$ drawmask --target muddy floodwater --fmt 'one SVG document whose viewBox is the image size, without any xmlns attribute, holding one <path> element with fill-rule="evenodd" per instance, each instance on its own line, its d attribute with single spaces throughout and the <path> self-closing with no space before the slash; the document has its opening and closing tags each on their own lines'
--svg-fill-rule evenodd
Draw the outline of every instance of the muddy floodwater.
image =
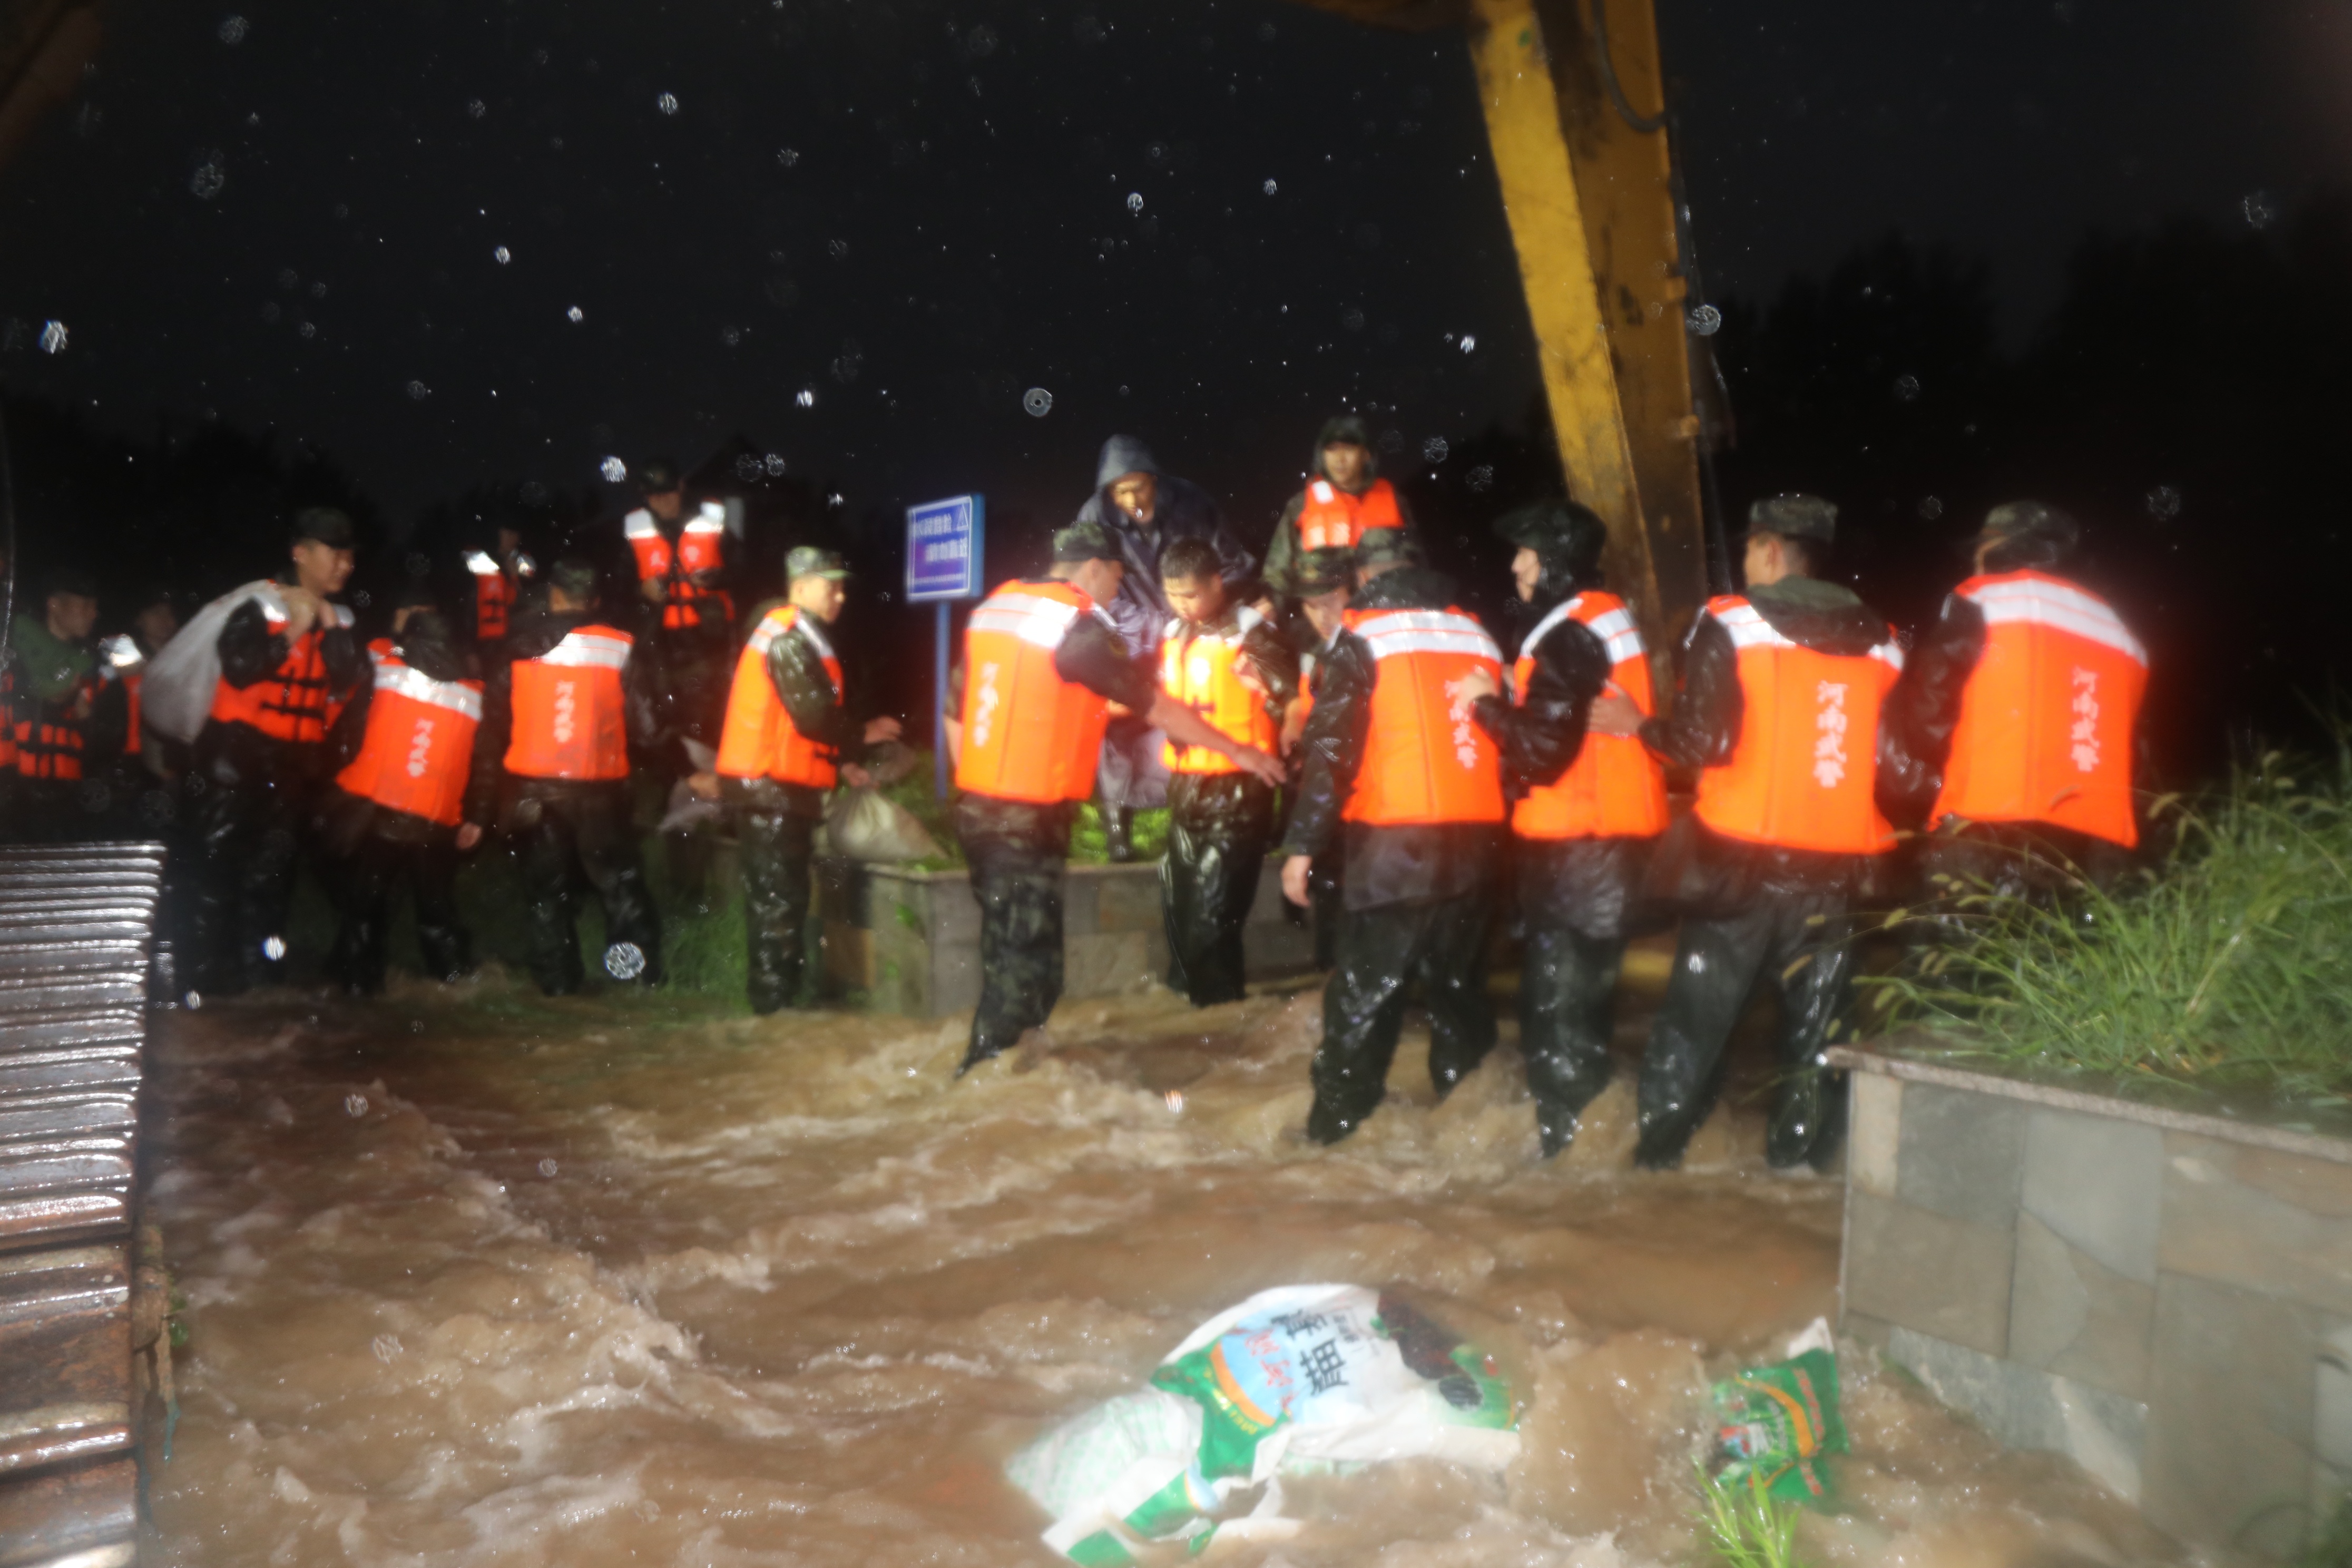
<svg viewBox="0 0 2352 1568">
<path fill-rule="evenodd" d="M 152 1473 L 151 1562 L 178 1564 L 1050 1564 L 1042 1513 L 1001 1479 L 1002 1459 L 1051 1422 L 1139 1384 L 1197 1321 L 1265 1287 L 1322 1280 L 1394 1286 L 1492 1351 L 1521 1394 L 1523 1457 L 1499 1479 L 1423 1460 L 1293 1486 L 1294 1540 L 1213 1547 L 1221 1563 L 1531 1568 L 1694 1562 L 1692 1462 L 1704 1384 L 1834 1310 L 1841 1199 L 1834 1181 L 1768 1175 L 1752 1110 L 1717 1114 L 1680 1174 L 1631 1173 L 1630 1093 L 1620 1077 L 1569 1159 L 1545 1166 L 1509 1042 L 1442 1107 L 1430 1103 L 1420 1033 L 1409 1030 L 1387 1108 L 1335 1152 L 1300 1142 L 1318 998 L 1312 991 L 1194 1013 L 1166 994 L 1064 1005 L 1053 1051 L 951 1080 L 964 1026 L 835 1013 L 755 1020 L 638 996 L 549 1003 L 496 975 L 452 991 L 413 985 L 367 1007 L 282 994 L 159 1018 L 150 1100 L 151 1197 L 186 1306 L 173 1452 Z M 2005 1454 L 1848 1346 L 1846 1406 L 1856 1451 L 1837 1471 L 1847 1512 L 1804 1523 L 1805 1561 L 1971 1567 L 2174 1561 L 2127 1510 L 2059 1460 Z"/>
</svg>

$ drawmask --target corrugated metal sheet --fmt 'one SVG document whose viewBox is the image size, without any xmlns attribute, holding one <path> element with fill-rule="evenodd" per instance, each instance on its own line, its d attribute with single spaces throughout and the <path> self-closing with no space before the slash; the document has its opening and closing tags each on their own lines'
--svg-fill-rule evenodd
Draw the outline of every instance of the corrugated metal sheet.
<svg viewBox="0 0 2352 1568">
<path fill-rule="evenodd" d="M 137 1448 L 143 1395 L 133 1361 L 132 1310 L 137 1194 L 137 1105 L 145 1025 L 143 982 L 164 858 L 159 844 L 0 849 L 0 1568 L 116 1568 L 136 1562 Z"/>
</svg>

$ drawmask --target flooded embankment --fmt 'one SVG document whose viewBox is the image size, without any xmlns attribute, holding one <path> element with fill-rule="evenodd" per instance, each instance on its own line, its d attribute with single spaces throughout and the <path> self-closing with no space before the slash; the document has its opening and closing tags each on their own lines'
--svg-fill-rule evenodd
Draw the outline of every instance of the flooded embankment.
<svg viewBox="0 0 2352 1568">
<path fill-rule="evenodd" d="M 1065 1005 L 1053 1053 L 952 1079 L 962 1026 L 841 1014 L 751 1020 L 635 996 L 549 1004 L 495 976 L 450 992 L 415 986 L 365 1008 L 282 995 L 159 1018 L 149 1100 L 152 1198 L 186 1304 L 181 1414 L 171 1458 L 153 1473 L 152 1562 L 178 1564 L 1045 1564 L 1042 1514 L 1001 1479 L 1001 1460 L 1051 1421 L 1138 1384 L 1194 1324 L 1258 1289 L 1301 1281 L 1391 1283 L 1491 1350 L 1524 1394 L 1524 1454 L 1499 1483 L 1423 1461 L 1291 1488 L 1305 1531 L 1288 1542 L 1215 1547 L 1217 1561 L 1316 1565 L 1628 1564 L 1693 1560 L 1691 1457 L 1704 1382 L 1834 1309 L 1841 1194 L 1834 1182 L 1769 1176 L 1756 1123 L 1735 1109 L 1702 1131 L 1687 1173 L 1631 1174 L 1630 1094 L 1621 1078 L 1568 1159 L 1545 1166 L 1508 1044 L 1444 1105 L 1430 1104 L 1418 1032 L 1409 1031 L 1388 1107 L 1338 1151 L 1300 1142 L 1318 997 L 1271 995 L 1196 1015 L 1166 995 Z M 2130 1513 L 2059 1460 L 2003 1454 L 1863 1355 L 1847 1358 L 1845 1515 L 1805 1522 L 1808 1562 L 1983 1567 L 2168 1561 Z"/>
</svg>

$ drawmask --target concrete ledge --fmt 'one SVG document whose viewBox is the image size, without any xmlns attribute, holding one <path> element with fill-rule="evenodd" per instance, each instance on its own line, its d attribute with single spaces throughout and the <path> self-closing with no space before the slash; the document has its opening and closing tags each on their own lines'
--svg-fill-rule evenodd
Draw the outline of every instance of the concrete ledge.
<svg viewBox="0 0 2352 1568">
<path fill-rule="evenodd" d="M 1841 1281 L 1843 1325 L 2011 1446 L 2067 1454 L 2167 1531 L 2197 1544 L 2283 1561 L 2352 1481 L 2352 1141 L 2315 1131 L 1879 1050 L 1839 1048 L 1831 1060 L 1851 1071 L 1853 1124 Z"/>
</svg>

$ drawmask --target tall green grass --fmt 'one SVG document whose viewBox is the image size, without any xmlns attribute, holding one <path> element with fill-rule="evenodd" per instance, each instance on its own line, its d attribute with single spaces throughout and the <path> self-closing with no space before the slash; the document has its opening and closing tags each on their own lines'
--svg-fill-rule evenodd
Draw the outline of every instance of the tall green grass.
<svg viewBox="0 0 2352 1568">
<path fill-rule="evenodd" d="M 2175 845 L 2159 864 L 2108 890 L 2080 881 L 2055 906 L 1963 889 L 1935 911 L 1943 939 L 1922 945 L 1897 973 L 1873 981 L 1883 1024 L 1920 1023 L 1947 1034 L 1957 1047 L 2014 1065 L 2146 1074 L 2219 1087 L 2269 1087 L 2294 1098 L 2329 1102 L 2352 1089 L 2352 748 L 2327 763 L 2294 766 L 2274 754 L 2192 805 L 2179 806 Z M 1923 914 L 1906 910 L 1892 924 Z"/>
<path fill-rule="evenodd" d="M 1794 1568 L 1796 1534 L 1802 1509 L 1798 1503 L 1773 1498 L 1767 1492 L 1760 1476 L 1751 1470 L 1743 1481 L 1709 1474 L 1703 1464 L 1698 1467 L 1699 1510 L 1703 1545 L 1711 1560 L 1724 1568 Z"/>
</svg>

